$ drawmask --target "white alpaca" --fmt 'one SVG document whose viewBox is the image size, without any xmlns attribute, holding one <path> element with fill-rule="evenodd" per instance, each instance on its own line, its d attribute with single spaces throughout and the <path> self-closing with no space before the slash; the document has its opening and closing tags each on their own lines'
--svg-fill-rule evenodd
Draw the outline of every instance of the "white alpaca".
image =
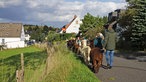
<svg viewBox="0 0 146 82">
<path fill-rule="evenodd" d="M 83 56 L 85 63 L 88 64 L 90 60 L 90 53 L 91 49 L 88 45 L 87 47 L 87 40 L 82 40 L 81 43 L 82 43 L 81 48 L 81 53 Z"/>
</svg>

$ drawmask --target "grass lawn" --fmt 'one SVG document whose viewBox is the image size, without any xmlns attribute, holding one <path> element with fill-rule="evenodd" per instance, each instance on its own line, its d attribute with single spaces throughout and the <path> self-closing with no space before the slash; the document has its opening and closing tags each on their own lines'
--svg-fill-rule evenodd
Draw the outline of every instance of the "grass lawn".
<svg viewBox="0 0 146 82">
<path fill-rule="evenodd" d="M 45 65 L 45 61 L 47 56 L 47 53 L 40 49 L 34 46 L 30 46 L 30 47 L 15 49 L 6 50 L 0 51 L 0 81 L 3 82 L 16 82 L 16 70 L 20 69 L 20 54 L 23 53 L 24 55 L 24 59 L 25 71 L 24 69 L 25 73 L 25 77 L 24 80 L 26 80 L 25 82 L 29 82 L 27 80 L 31 80 L 32 77 L 36 70 L 41 68 L 41 67 Z M 30 81 L 33 82 L 35 81 Z"/>
<path fill-rule="evenodd" d="M 3 57 L 3 59 L 13 56 L 23 53 L 30 53 L 38 51 L 42 51 L 40 49 L 33 46 L 29 46 L 31 47 L 22 48 L 12 49 L 0 51 L 0 59 L 2 59 Z"/>
</svg>

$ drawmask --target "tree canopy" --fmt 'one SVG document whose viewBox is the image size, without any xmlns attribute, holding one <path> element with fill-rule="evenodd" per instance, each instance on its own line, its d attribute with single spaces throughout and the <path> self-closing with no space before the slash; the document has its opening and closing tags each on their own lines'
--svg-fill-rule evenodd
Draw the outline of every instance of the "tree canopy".
<svg viewBox="0 0 146 82">
<path fill-rule="evenodd" d="M 133 17 L 133 21 L 132 26 L 133 24 L 132 30 L 132 34 L 131 39 L 133 44 L 135 48 L 139 48 L 140 49 L 145 47 L 146 49 L 146 0 L 136 0 L 137 2 L 134 7 L 136 8 L 134 8 L 136 13 Z"/>
<path fill-rule="evenodd" d="M 127 7 L 127 11 L 126 9 L 125 13 L 123 13 L 121 17 L 123 17 L 120 20 L 119 25 L 126 29 L 126 30 L 123 34 L 123 36 L 126 36 L 124 37 L 128 39 L 126 40 L 130 40 L 131 42 L 132 47 L 138 50 L 143 50 L 145 48 L 146 50 L 146 38 L 145 40 L 146 36 L 146 0 L 125 0 L 127 1 L 129 5 Z M 128 37 L 127 35 L 128 33 Z"/>
<path fill-rule="evenodd" d="M 107 23 L 107 17 L 101 17 L 97 16 L 95 17 L 93 16 L 89 13 L 87 13 L 84 17 L 83 21 L 82 19 L 83 24 L 81 25 L 80 29 L 82 32 L 83 36 L 92 38 L 95 37 L 95 36 L 97 32 L 101 32 L 103 30 L 103 26 L 105 23 L 106 21 Z"/>
</svg>

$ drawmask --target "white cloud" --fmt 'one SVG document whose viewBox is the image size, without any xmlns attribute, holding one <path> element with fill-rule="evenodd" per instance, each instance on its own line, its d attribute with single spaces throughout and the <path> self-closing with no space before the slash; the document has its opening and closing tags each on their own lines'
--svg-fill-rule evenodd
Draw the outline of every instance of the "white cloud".
<svg viewBox="0 0 146 82">
<path fill-rule="evenodd" d="M 39 3 L 35 1 L 31 0 L 27 0 L 26 2 L 28 3 L 28 7 L 33 8 L 34 8 L 38 7 Z"/>
<path fill-rule="evenodd" d="M 83 5 L 83 3 L 79 2 L 64 2 L 60 4 L 59 3 L 58 9 L 61 10 L 65 10 L 66 11 L 67 10 L 72 11 L 81 10 Z"/>
<path fill-rule="evenodd" d="M 37 8 L 42 7 L 46 6 L 44 7 L 52 8 L 58 5 L 58 4 L 62 3 L 62 0 L 57 1 L 59 0 L 26 0 L 27 4 L 28 2 L 28 7 L 33 8 Z"/>
<path fill-rule="evenodd" d="M 21 12 L 25 13 L 21 16 L 24 16 L 24 21 L 28 21 L 33 22 L 33 21 L 38 22 L 52 22 L 58 21 L 63 22 L 67 22 L 71 21 L 75 14 L 81 17 L 82 19 L 84 15 L 88 12 L 93 15 L 95 16 L 100 15 L 98 16 L 103 16 L 108 15 L 108 13 L 115 10 L 115 9 L 124 8 L 124 6 L 127 4 L 122 1 L 124 0 L 119 0 L 119 1 L 124 3 L 110 2 L 102 2 L 99 0 L 90 0 L 82 2 L 76 1 L 69 2 L 65 2 L 65 0 L 2 0 L 2 1 L 0 0 L 0 9 L 3 8 L 7 8 L 7 10 L 3 10 L 3 14 L 0 14 L 1 15 L 0 18 L 8 17 L 7 15 L 6 17 L 4 13 L 10 12 L 9 9 L 14 8 L 12 7 L 17 6 L 16 15 L 18 11 L 19 12 Z M 20 8 L 17 7 L 21 6 L 20 7 Z M 15 17 L 15 15 L 13 15 L 14 17 Z M 4 18 L 7 19 L 9 18 Z M 13 19 L 14 20 L 15 18 L 13 18 Z M 16 17 L 17 19 L 17 16 Z"/>
<path fill-rule="evenodd" d="M 2 2 L 0 2 L 0 8 L 3 8 L 4 7 L 4 3 Z"/>
<path fill-rule="evenodd" d="M 96 15 L 103 16 L 104 16 L 108 14 L 108 13 L 113 11 L 117 9 L 119 9 L 123 8 L 121 9 L 125 8 L 126 3 L 121 3 L 107 2 L 97 2 L 93 1 L 95 2 L 91 1 L 88 1 L 86 4 L 85 2 L 84 11 L 83 13 L 87 14 L 85 13 L 88 12 L 92 14 L 93 15 L 98 16 Z"/>
<path fill-rule="evenodd" d="M 0 0 L 0 8 L 2 8 L 10 6 L 16 6 L 21 4 L 21 0 Z"/>
<path fill-rule="evenodd" d="M 60 4 L 58 4 L 58 5 L 55 11 L 54 10 L 54 14 L 55 16 L 53 17 L 59 17 L 56 19 L 59 19 L 59 21 L 67 21 L 72 20 L 72 19 L 74 16 L 75 15 L 81 16 L 80 15 L 83 9 L 84 5 L 83 3 L 79 2 L 75 1 L 77 2 L 64 2 Z"/>
</svg>

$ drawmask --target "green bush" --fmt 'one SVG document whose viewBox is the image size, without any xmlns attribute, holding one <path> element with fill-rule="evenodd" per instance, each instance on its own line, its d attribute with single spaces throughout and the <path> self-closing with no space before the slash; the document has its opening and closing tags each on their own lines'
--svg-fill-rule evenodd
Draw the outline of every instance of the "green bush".
<svg viewBox="0 0 146 82">
<path fill-rule="evenodd" d="M 61 36 L 62 41 L 63 40 L 70 39 L 72 37 L 76 37 L 76 34 L 74 33 L 63 33 L 65 34 L 60 34 Z"/>
<path fill-rule="evenodd" d="M 75 37 L 77 35 L 73 33 L 66 33 L 62 34 L 53 32 L 49 32 L 48 37 L 47 38 L 49 42 L 57 41 L 69 39 L 72 37 Z"/>
</svg>

